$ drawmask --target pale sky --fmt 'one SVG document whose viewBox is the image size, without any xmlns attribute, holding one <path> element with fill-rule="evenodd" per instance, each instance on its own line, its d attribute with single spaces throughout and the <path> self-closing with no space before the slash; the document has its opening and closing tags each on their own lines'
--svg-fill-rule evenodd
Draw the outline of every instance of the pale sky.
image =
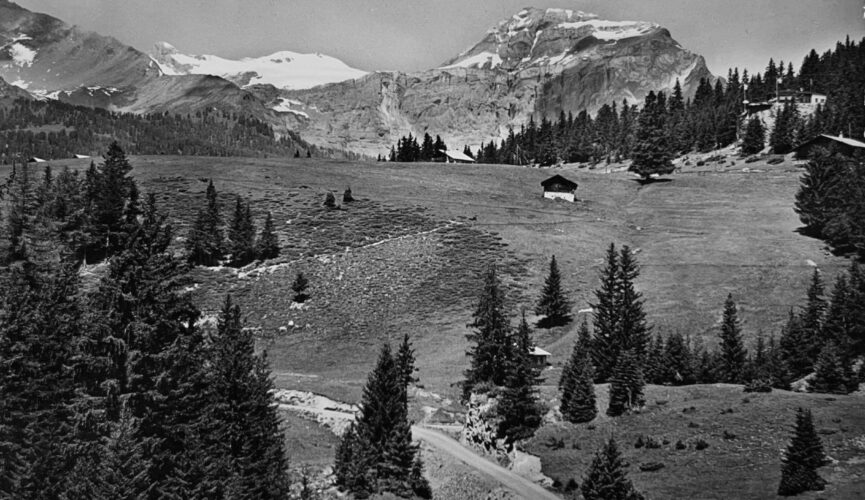
<svg viewBox="0 0 865 500">
<path fill-rule="evenodd" d="M 318 52 L 336 57 L 363 70 L 420 70 L 435 67 L 479 41 L 489 28 L 532 3 L 528 0 L 69 0 L 16 0 L 20 5 L 33 11 L 44 12 L 85 29 L 110 35 L 147 53 L 156 41 L 167 41 L 186 54 L 212 54 L 232 58 L 265 55 L 277 51 Z M 821 53 L 849 35 L 854 41 L 865 37 L 864 0 L 602 0 L 560 1 L 534 0 L 533 7 L 562 7 L 596 13 L 603 19 L 653 21 L 669 29 L 674 38 L 687 49 L 705 56 L 711 72 L 724 76 L 729 67 L 764 69 L 769 57 L 799 64 L 812 47 Z"/>
</svg>

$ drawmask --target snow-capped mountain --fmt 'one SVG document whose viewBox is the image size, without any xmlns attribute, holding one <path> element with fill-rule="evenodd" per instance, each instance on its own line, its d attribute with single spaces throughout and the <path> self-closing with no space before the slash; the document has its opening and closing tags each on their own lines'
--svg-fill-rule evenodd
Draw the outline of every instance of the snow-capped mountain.
<svg viewBox="0 0 865 500">
<path fill-rule="evenodd" d="M 320 85 L 364 77 L 367 72 L 350 67 L 338 59 L 320 54 L 304 54 L 288 51 L 282 51 L 262 57 L 234 60 L 212 55 L 189 55 L 181 53 L 173 46 L 165 42 L 159 42 L 154 47 L 150 55 L 163 73 L 169 75 L 205 74 L 219 76 L 243 87 L 261 84 L 269 84 L 281 89 L 305 89 Z"/>
<path fill-rule="evenodd" d="M 373 155 L 384 152 L 402 135 L 429 132 L 440 134 L 447 143 L 477 145 L 506 136 L 510 127 L 518 128 L 532 117 L 556 119 L 561 112 L 577 114 L 584 110 L 592 113 L 605 104 L 641 104 L 649 90 L 671 90 L 678 79 L 686 96 L 692 96 L 701 78 L 716 79 L 707 68 L 703 57 L 686 50 L 672 38 L 668 30 L 652 22 L 603 20 L 592 14 L 564 9 L 541 9 L 527 8 L 493 26 L 478 43 L 434 69 L 417 73 L 379 72 L 356 81 L 282 93 L 294 113 L 304 113 L 306 118 L 299 121 L 299 131 L 306 140 L 318 144 L 331 144 Z"/>
</svg>

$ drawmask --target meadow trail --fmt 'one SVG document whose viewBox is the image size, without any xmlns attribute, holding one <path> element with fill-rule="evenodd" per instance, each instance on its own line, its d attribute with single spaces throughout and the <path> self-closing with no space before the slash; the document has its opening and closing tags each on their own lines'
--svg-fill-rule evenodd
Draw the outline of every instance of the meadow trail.
<svg viewBox="0 0 865 500">
<path fill-rule="evenodd" d="M 411 425 L 412 435 L 415 440 L 421 440 L 440 452 L 449 455 L 477 471 L 493 479 L 512 492 L 519 498 L 545 500 L 559 500 L 559 497 L 532 481 L 485 458 L 478 455 L 452 438 L 434 429 L 419 425 Z M 324 397 L 304 392 L 284 389 L 276 392 L 275 397 L 279 403 L 279 410 L 288 411 L 313 420 L 329 428 L 338 435 L 344 432 L 355 416 L 356 407 L 343 403 L 339 403 Z"/>
<path fill-rule="evenodd" d="M 472 452 L 453 439 L 437 431 L 415 425 L 411 427 L 413 438 L 421 440 L 441 451 L 448 454 L 480 472 L 494 479 L 513 492 L 520 498 L 544 500 L 559 500 L 559 497 L 539 485 Z"/>
</svg>

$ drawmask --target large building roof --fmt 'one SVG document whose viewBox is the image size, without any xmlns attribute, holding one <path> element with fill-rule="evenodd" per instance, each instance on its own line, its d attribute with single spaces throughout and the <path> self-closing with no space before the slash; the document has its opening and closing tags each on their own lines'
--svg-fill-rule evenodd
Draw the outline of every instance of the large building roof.
<svg viewBox="0 0 865 500">
<path fill-rule="evenodd" d="M 569 189 L 574 190 L 578 187 L 577 183 L 563 177 L 563 176 L 557 174 L 541 182 L 541 184 L 544 188 L 555 185 L 567 186 Z"/>
<path fill-rule="evenodd" d="M 455 161 L 475 162 L 475 160 L 469 156 L 459 151 L 455 150 L 446 150 L 448 151 L 443 151 L 446 156 L 451 159 Z"/>
</svg>

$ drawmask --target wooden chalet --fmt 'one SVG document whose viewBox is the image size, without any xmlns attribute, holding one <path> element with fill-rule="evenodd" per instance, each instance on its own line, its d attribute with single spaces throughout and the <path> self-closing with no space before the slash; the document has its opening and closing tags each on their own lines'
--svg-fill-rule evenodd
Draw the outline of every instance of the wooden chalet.
<svg viewBox="0 0 865 500">
<path fill-rule="evenodd" d="M 563 199 L 571 202 L 575 202 L 575 192 L 578 187 L 577 183 L 567 179 L 562 176 L 557 174 L 541 182 L 544 192 L 543 194 L 544 198 L 555 199 Z"/>
<path fill-rule="evenodd" d="M 834 136 L 826 134 L 822 134 L 799 145 L 793 150 L 797 158 L 804 159 L 810 156 L 819 148 L 823 148 L 832 151 L 837 151 L 848 156 L 853 156 L 857 151 L 860 154 L 865 154 L 865 143 L 857 140 L 840 136 Z"/>
</svg>

